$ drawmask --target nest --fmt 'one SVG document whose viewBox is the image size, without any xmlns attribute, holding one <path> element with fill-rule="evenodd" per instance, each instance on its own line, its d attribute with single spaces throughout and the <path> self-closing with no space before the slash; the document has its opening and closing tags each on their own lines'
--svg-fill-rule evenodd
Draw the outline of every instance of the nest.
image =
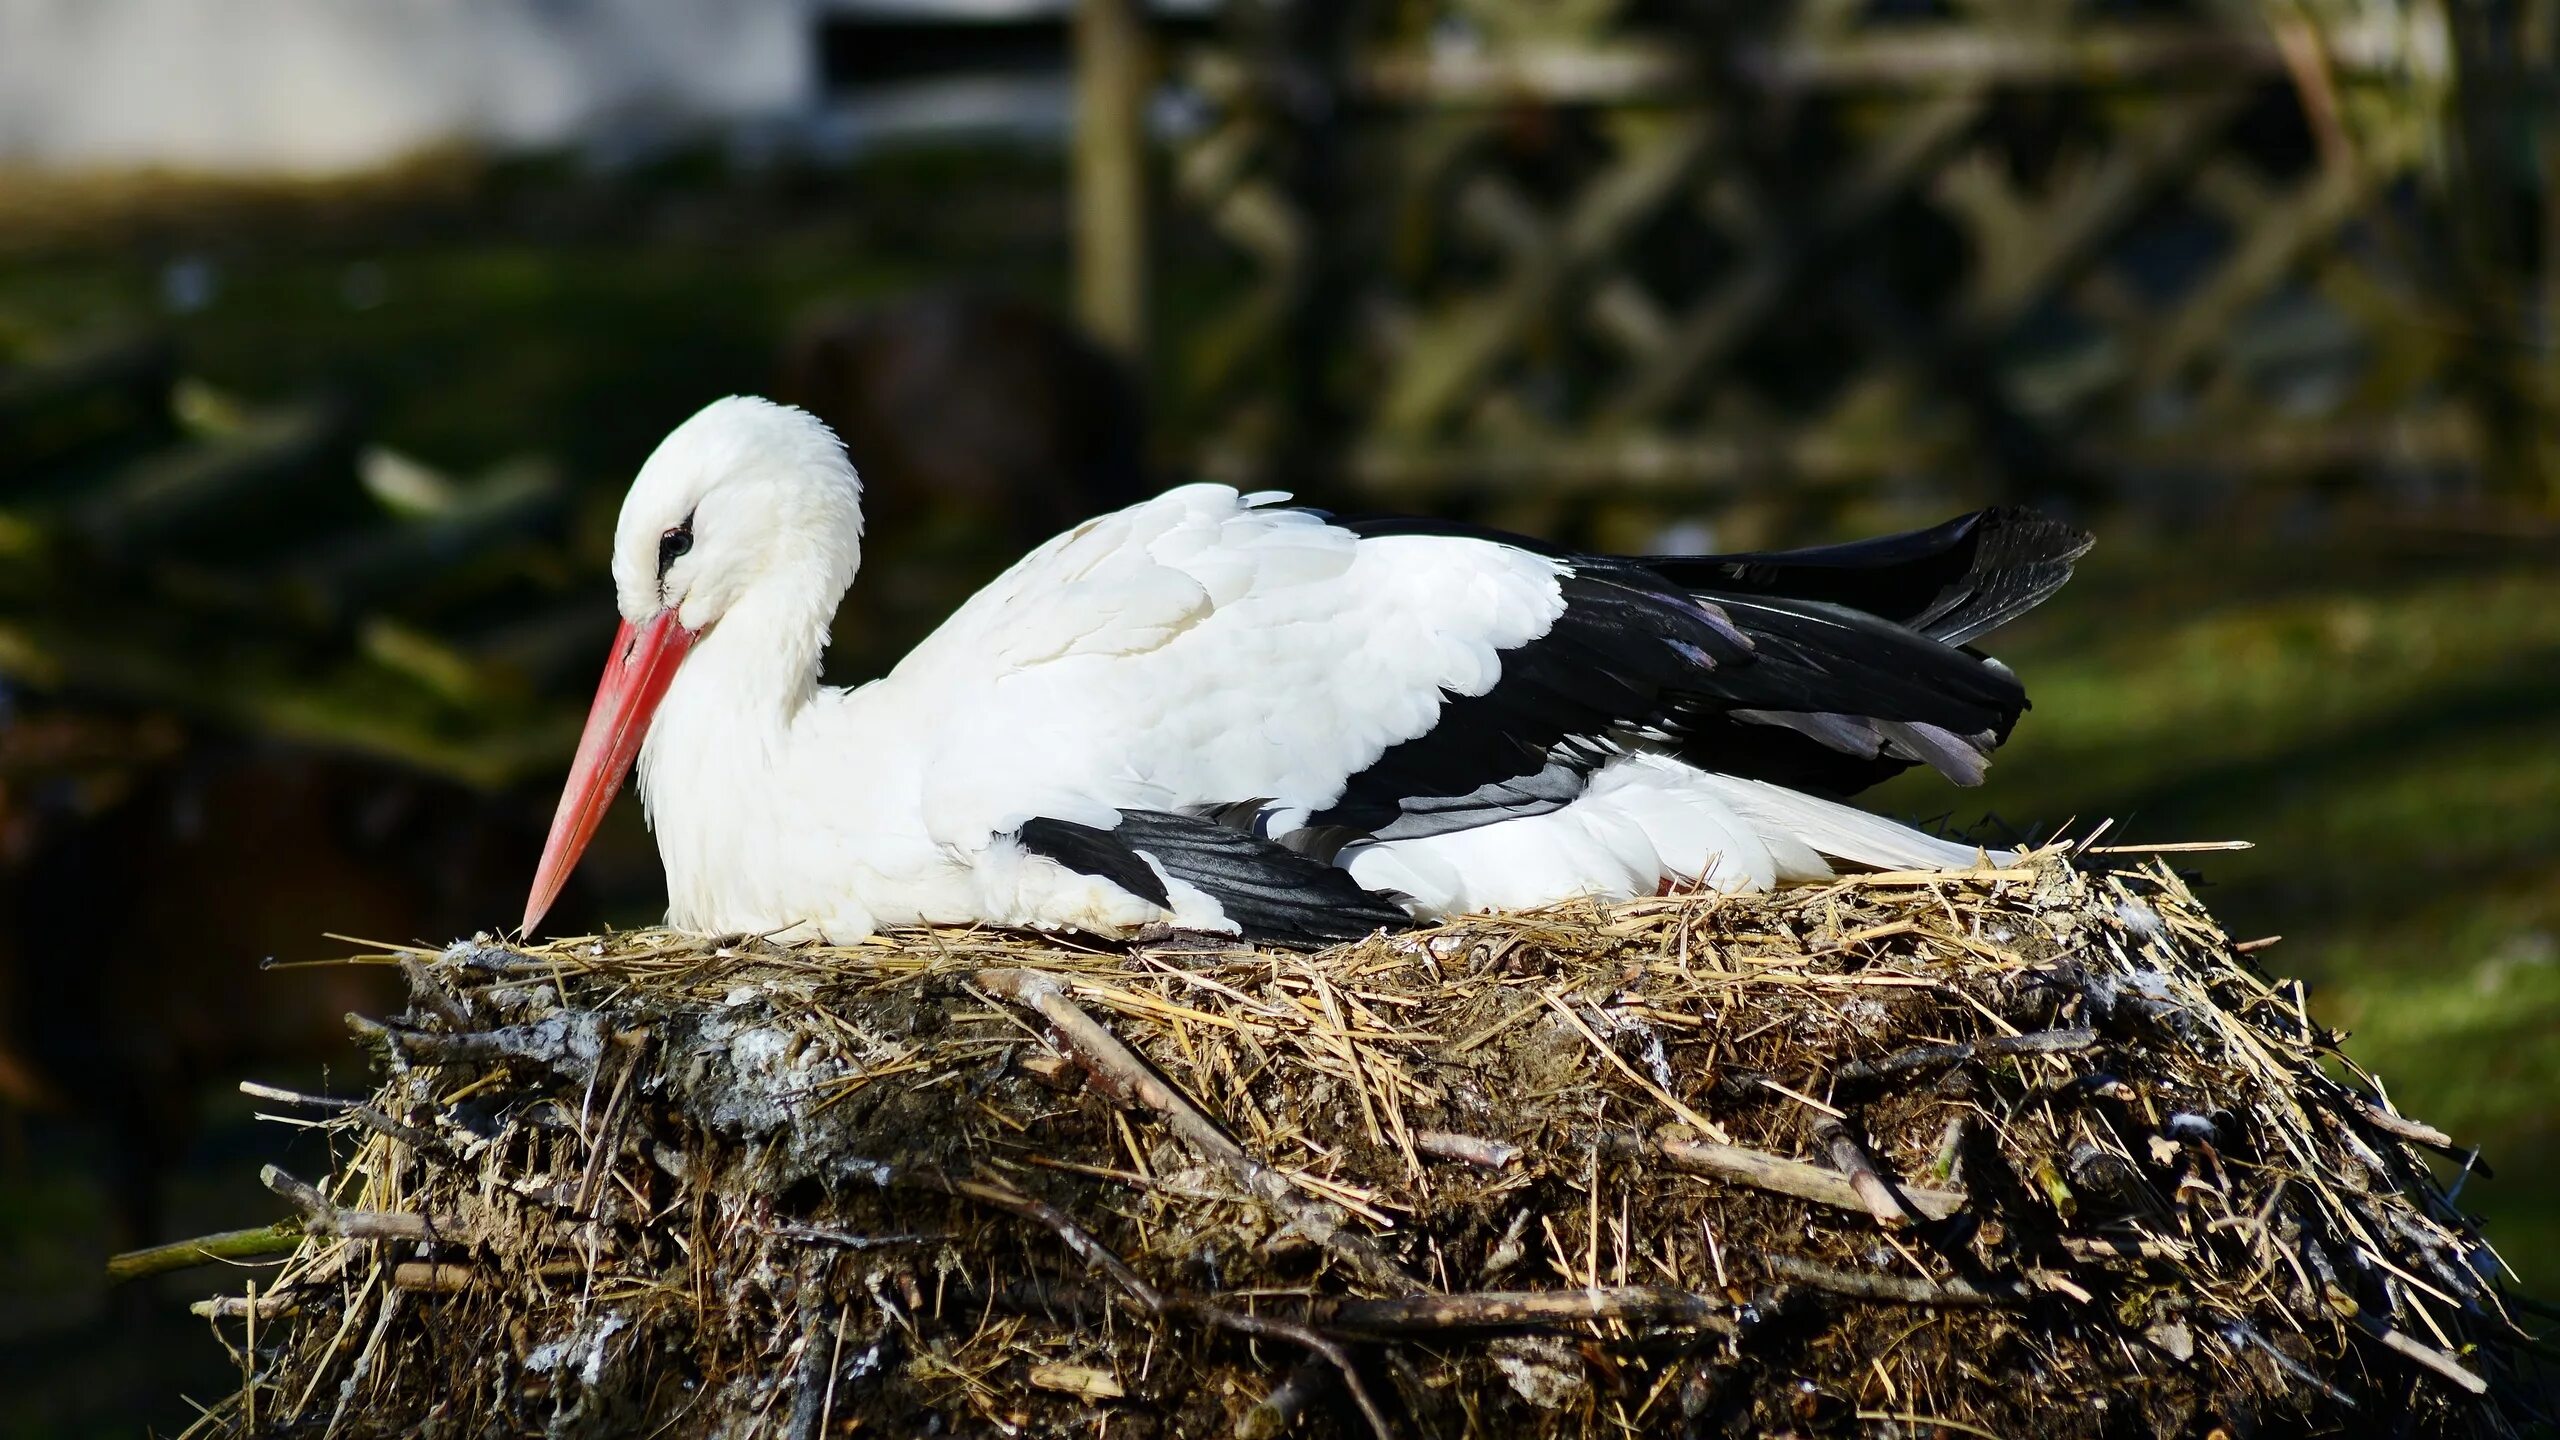
<svg viewBox="0 0 2560 1440">
<path fill-rule="evenodd" d="M 2532 1421 L 2531 1340 L 2511 1319 L 2499 1264 L 2443 1180 L 2473 1166 L 2442 1134 L 2396 1113 L 2286 985 L 2267 979 L 2160 859 L 2096 870 L 2049 851 L 2005 870 L 1864 876 L 1768 897 L 1683 897 L 1475 919 L 1309 955 L 930 932 L 829 949 L 636 933 L 519 949 L 482 942 L 402 954 L 414 1007 L 368 1033 L 388 1076 L 369 1103 L 333 1102 L 345 1160 L 321 1187 L 268 1173 L 299 1210 L 300 1246 L 269 1284 L 204 1304 L 251 1377 L 203 1426 L 285 1434 L 1731 1435 L 2515 1434 Z"/>
</svg>

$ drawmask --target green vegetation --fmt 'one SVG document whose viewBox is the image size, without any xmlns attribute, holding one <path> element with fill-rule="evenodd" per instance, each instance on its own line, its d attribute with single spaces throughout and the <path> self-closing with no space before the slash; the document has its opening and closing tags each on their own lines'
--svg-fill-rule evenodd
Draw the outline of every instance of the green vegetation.
<svg viewBox="0 0 2560 1440">
<path fill-rule="evenodd" d="M 696 173 L 684 163 L 608 176 L 548 162 L 500 165 L 402 192 L 208 193 L 15 242 L 0 234 L 0 358 L 19 340 L 153 324 L 175 337 L 187 367 L 225 387 L 266 400 L 327 390 L 368 402 L 373 438 L 465 473 L 535 450 L 611 498 L 672 420 L 725 392 L 772 389 L 791 326 L 820 308 L 930 285 L 975 285 L 1054 299 L 1067 273 L 1061 213 L 1064 180 L 1055 156 L 982 152 L 889 156 L 843 172 Z"/>
</svg>

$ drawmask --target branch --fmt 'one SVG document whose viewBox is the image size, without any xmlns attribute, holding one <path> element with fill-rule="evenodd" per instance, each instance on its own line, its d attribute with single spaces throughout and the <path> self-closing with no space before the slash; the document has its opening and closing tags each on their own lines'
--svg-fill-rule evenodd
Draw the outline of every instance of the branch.
<svg viewBox="0 0 2560 1440">
<path fill-rule="evenodd" d="M 2485 1395 L 2489 1388 L 2487 1382 L 2460 1364 L 2451 1356 L 2410 1336 L 2401 1330 L 2377 1322 L 2369 1325 L 2370 1331 L 2383 1345 L 2474 1396 Z"/>
<path fill-rule="evenodd" d="M 1347 1214 L 1332 1203 L 1303 1197 L 1279 1173 L 1251 1157 L 1206 1114 L 1162 1079 L 1138 1056 L 1070 999 L 1065 983 L 1053 975 L 1026 969 L 991 969 L 978 972 L 976 982 L 998 995 L 1034 1011 L 1050 1023 L 1052 1037 L 1064 1054 L 1078 1063 L 1108 1097 L 1138 1103 L 1162 1115 L 1178 1136 L 1199 1153 L 1225 1167 L 1244 1188 L 1332 1252 L 1366 1285 L 1398 1294 L 1420 1293 L 1427 1288 L 1346 1225 Z"/>
<path fill-rule="evenodd" d="M 2390 1112 L 2362 1096 L 2341 1088 L 2340 1092 L 2358 1117 L 2377 1130 L 2414 1143 L 2445 1150 L 2458 1150 L 2456 1143 L 2449 1135 L 2435 1127 Z"/>
<path fill-rule="evenodd" d="M 1344 1300 L 1319 1308 L 1318 1315 L 1328 1327 L 1374 1334 L 1409 1334 L 1456 1330 L 1526 1328 L 1607 1320 L 1639 1324 L 1675 1324 L 1733 1336 L 1741 1329 L 1727 1312 L 1732 1308 L 1703 1295 L 1665 1287 L 1625 1286 L 1599 1289 L 1484 1292 L 1374 1300 Z"/>
<path fill-rule="evenodd" d="M 1987 1292 L 1962 1281 L 1936 1282 L 1844 1270 L 1786 1255 L 1762 1253 L 1761 1262 L 1774 1278 L 1843 1297 L 1876 1302 L 1954 1307 L 1985 1307 L 2013 1303 L 2015 1297 Z"/>
<path fill-rule="evenodd" d="M 304 1300 L 297 1293 L 263 1294 L 254 1297 L 231 1295 L 216 1296 L 189 1304 L 190 1313 L 209 1320 L 238 1320 L 253 1317 L 261 1323 L 300 1312 Z"/>
<path fill-rule="evenodd" d="M 1879 1224 L 1889 1229 L 1902 1227 L 1916 1212 L 1916 1205 L 1908 1215 L 1895 1189 L 1874 1163 L 1859 1138 L 1840 1122 L 1824 1119 L 1813 1126 L 1813 1139 L 1827 1151 L 1837 1169 L 1846 1174 L 1859 1202 Z"/>
<path fill-rule="evenodd" d="M 1415 1149 L 1420 1153 L 1494 1170 L 1507 1169 L 1517 1161 L 1521 1153 L 1520 1147 L 1508 1142 L 1468 1135 L 1426 1130 L 1415 1132 L 1413 1138 Z"/>
<path fill-rule="evenodd" d="M 272 1165 L 262 1168 L 260 1180 L 268 1188 L 305 1212 L 299 1226 L 304 1233 L 350 1239 L 381 1241 L 422 1241 L 438 1238 L 426 1217 L 406 1213 L 337 1208 L 320 1190 Z"/>
<path fill-rule="evenodd" d="M 1682 1139 L 1662 1139 L 1654 1145 L 1662 1156 L 1678 1169 L 1846 1210 L 1870 1211 L 1869 1203 L 1850 1177 L 1830 1169 L 1737 1146 Z M 1965 1192 L 1912 1186 L 1892 1186 L 1893 1191 L 1917 1214 L 1931 1220 L 1943 1219 L 1963 1209 L 1969 1200 Z M 1897 1220 L 1905 1213 L 1898 1205 L 1894 1212 Z"/>
<path fill-rule="evenodd" d="M 562 1010 L 532 1024 L 465 1033 L 442 1033 L 394 1027 L 350 1012 L 344 1019 L 358 1040 L 381 1048 L 397 1070 L 417 1065 L 437 1066 L 521 1061 L 580 1078 L 591 1078 L 607 1044 L 597 1017 L 591 1012 Z"/>
<path fill-rule="evenodd" d="M 306 1232 L 305 1227 L 293 1221 L 256 1229 L 228 1231 L 112 1255 L 105 1264 L 109 1283 L 121 1283 L 216 1262 L 265 1258 L 292 1253 Z"/>
<path fill-rule="evenodd" d="M 2065 1053 L 2093 1048 L 2099 1041 L 2094 1029 L 2078 1028 L 1996 1037 L 1966 1043 L 1913 1047 L 1874 1061 L 1851 1062 L 1833 1072 L 1836 1085 L 1852 1086 L 1898 1075 L 1935 1070 L 1979 1058 Z"/>
</svg>

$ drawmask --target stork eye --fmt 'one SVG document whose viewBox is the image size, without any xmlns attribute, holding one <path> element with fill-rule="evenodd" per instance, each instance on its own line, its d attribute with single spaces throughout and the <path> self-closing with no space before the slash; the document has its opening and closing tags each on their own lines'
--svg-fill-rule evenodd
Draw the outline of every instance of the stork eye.
<svg viewBox="0 0 2560 1440">
<path fill-rule="evenodd" d="M 692 521 L 689 516 L 684 522 L 663 532 L 660 541 L 658 556 L 658 574 L 663 579 L 673 562 L 689 552 L 693 544 Z"/>
</svg>

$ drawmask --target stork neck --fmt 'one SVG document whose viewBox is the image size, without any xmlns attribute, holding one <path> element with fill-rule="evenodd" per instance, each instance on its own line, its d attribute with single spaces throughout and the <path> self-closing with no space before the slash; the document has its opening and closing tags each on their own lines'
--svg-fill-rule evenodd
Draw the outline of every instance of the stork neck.
<svg viewBox="0 0 2560 1440">
<path fill-rule="evenodd" d="M 756 805 L 783 760 L 791 725 L 815 693 L 820 659 L 836 600 L 822 577 L 812 584 L 773 576 L 746 591 L 701 637 L 676 675 L 644 742 L 640 761 L 641 785 L 654 825 L 664 835 L 668 821 L 680 825 L 714 794 L 728 808 Z"/>
</svg>

